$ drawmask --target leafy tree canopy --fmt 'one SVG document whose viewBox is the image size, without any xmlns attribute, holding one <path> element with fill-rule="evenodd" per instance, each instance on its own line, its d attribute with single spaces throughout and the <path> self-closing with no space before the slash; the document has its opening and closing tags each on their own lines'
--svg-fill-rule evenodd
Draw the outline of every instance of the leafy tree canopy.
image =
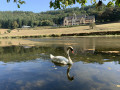
<svg viewBox="0 0 120 90">
<path fill-rule="evenodd" d="M 21 4 L 25 4 L 25 1 L 21 0 L 13 0 L 13 3 L 14 1 L 17 5 L 19 9 Z M 10 2 L 10 0 L 7 0 L 7 2 Z"/>
<path fill-rule="evenodd" d="M 64 7 L 68 6 L 78 3 L 82 5 L 83 7 L 87 2 L 88 4 L 88 0 L 51 0 L 50 2 L 50 6 L 51 8 L 54 7 L 52 8 L 57 9 L 66 8 Z M 108 5 L 107 3 L 107 7 L 109 7 L 115 5 L 120 6 L 120 0 L 109 0 Z M 102 5 L 103 2 L 104 4 L 104 1 L 100 0 L 98 1 L 94 0 L 90 0 L 91 4 L 96 5 L 98 7 Z M 108 0 L 104 0 L 106 1 Z"/>
<path fill-rule="evenodd" d="M 52 8 L 56 9 L 67 8 L 65 7 L 70 6 L 77 3 L 81 4 L 83 7 L 87 2 L 88 4 L 88 0 L 50 0 L 50 8 L 54 7 Z M 108 7 L 113 6 L 115 5 L 120 6 L 120 0 L 109 0 L 109 1 L 106 6 Z M 102 5 L 102 3 L 103 3 L 108 0 L 100 0 L 98 1 L 94 0 L 90 0 L 91 4 L 96 5 L 98 7 Z M 25 1 L 23 0 L 13 0 L 13 3 L 14 1 L 17 5 L 19 9 L 20 7 L 20 5 L 25 3 Z M 7 0 L 7 2 L 10 2 L 10 0 Z"/>
</svg>

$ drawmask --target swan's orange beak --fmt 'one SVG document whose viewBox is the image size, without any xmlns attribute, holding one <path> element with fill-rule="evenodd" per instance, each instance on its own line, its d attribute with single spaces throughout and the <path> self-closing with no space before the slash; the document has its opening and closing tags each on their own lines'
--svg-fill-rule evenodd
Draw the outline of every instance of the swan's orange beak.
<svg viewBox="0 0 120 90">
<path fill-rule="evenodd" d="M 74 51 L 71 52 L 74 54 Z"/>
</svg>

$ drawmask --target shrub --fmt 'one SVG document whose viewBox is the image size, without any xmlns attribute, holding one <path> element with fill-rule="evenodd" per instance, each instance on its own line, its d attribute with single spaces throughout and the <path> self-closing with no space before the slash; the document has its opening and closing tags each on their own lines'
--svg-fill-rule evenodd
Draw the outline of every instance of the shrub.
<svg viewBox="0 0 120 90">
<path fill-rule="evenodd" d="M 10 29 L 6 31 L 9 33 L 12 31 Z"/>
<path fill-rule="evenodd" d="M 90 23 L 89 27 L 91 28 L 89 29 L 94 29 L 95 27 L 95 23 Z"/>
</svg>

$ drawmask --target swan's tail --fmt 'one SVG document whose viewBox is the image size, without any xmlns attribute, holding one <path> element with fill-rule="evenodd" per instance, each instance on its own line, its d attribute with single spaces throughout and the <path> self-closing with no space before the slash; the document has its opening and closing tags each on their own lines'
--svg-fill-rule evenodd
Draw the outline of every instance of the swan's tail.
<svg viewBox="0 0 120 90">
<path fill-rule="evenodd" d="M 55 57 L 51 54 L 50 53 L 50 58 L 53 59 Z"/>
</svg>

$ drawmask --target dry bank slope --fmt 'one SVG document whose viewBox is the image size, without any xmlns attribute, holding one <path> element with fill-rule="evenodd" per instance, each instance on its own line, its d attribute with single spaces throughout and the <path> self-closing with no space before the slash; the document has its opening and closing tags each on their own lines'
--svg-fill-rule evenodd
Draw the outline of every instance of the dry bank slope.
<svg viewBox="0 0 120 90">
<path fill-rule="evenodd" d="M 63 36 L 72 35 L 80 35 L 84 34 L 82 35 L 86 34 L 90 35 L 91 33 L 95 33 L 99 35 L 100 32 L 100 34 L 103 33 L 107 33 L 111 32 L 120 33 L 120 23 L 109 23 L 111 24 L 106 24 L 96 25 L 96 28 L 94 29 L 89 29 L 89 26 L 80 26 L 76 27 L 64 28 L 48 29 L 27 29 L 23 30 L 25 29 L 20 30 L 16 30 L 16 29 L 11 31 L 10 33 L 1 33 L 0 35 L 1 39 L 3 37 L 22 37 L 29 36 L 27 37 L 34 36 L 49 36 L 54 34 L 55 35 L 65 35 Z"/>
</svg>

